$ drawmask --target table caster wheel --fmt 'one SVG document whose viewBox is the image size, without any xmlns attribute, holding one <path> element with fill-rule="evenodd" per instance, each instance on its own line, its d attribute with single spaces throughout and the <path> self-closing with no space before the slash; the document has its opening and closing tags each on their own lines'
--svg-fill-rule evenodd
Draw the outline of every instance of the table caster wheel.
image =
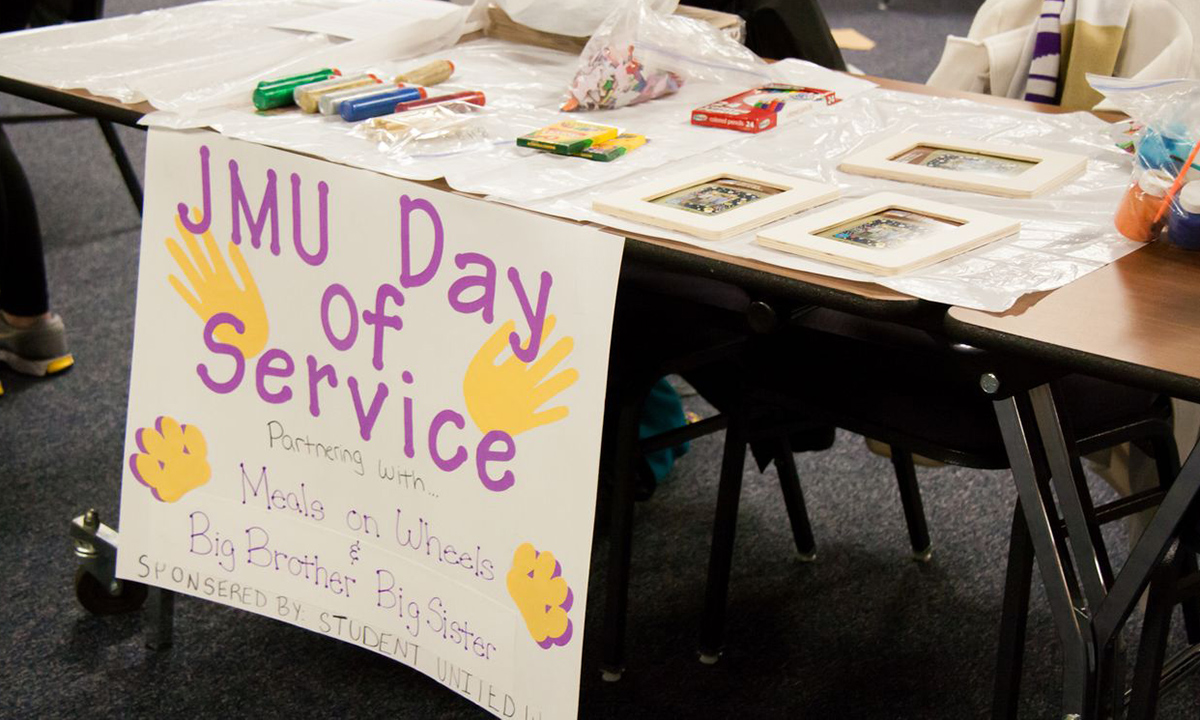
<svg viewBox="0 0 1200 720">
<path fill-rule="evenodd" d="M 126 580 L 114 580 L 116 593 L 112 592 L 113 588 L 106 587 L 83 568 L 78 568 L 74 580 L 76 596 L 81 605 L 90 613 L 100 616 L 114 615 L 132 612 L 141 608 L 147 598 L 148 588 L 143 584 Z"/>
</svg>

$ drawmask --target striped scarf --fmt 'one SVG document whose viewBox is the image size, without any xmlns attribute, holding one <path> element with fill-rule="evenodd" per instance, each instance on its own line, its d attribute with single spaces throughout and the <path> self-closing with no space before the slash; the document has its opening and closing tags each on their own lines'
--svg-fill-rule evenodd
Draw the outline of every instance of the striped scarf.
<svg viewBox="0 0 1200 720">
<path fill-rule="evenodd" d="M 1029 73 L 1025 86 L 1024 99 L 1028 101 L 1053 104 L 1058 103 L 1060 61 L 1062 49 L 1061 18 L 1066 0 L 1043 0 L 1042 11 L 1036 23 L 1034 47 Z"/>
<path fill-rule="evenodd" d="M 1087 72 L 1112 76 L 1124 40 L 1125 30 L 1134 0 L 1042 0 L 1041 12 L 1033 28 L 1032 42 L 1026 45 L 1029 61 L 1029 73 L 1024 79 L 1023 92 L 1019 74 L 1010 88 L 1011 95 L 1031 101 L 1060 104 L 1063 108 L 1086 109 L 1095 105 L 1102 97 L 1086 82 Z M 1200 2 L 1200 0 L 1182 0 L 1188 2 Z"/>
</svg>

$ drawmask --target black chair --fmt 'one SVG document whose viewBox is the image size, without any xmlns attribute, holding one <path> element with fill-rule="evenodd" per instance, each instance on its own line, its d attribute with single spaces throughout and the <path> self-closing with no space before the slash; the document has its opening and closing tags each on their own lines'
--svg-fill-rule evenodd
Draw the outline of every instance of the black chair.
<svg viewBox="0 0 1200 720">
<path fill-rule="evenodd" d="M 980 378 L 993 371 L 1012 385 L 1000 391 L 1010 393 L 1047 382 L 1047 371 L 1008 364 L 970 347 L 945 345 L 934 333 L 818 309 L 803 316 L 785 332 L 763 339 L 739 357 L 739 374 L 748 380 L 743 408 L 760 405 L 794 413 L 803 422 L 823 421 L 891 445 L 901 484 L 915 486 L 910 454 L 915 453 L 944 462 L 978 468 L 1008 468 L 1008 460 L 992 405 L 995 398 L 980 388 Z M 1091 378 L 1068 375 L 1057 381 L 1058 404 L 1073 423 L 1075 483 L 1083 483 L 1079 455 L 1130 441 L 1145 444 L 1157 461 L 1160 477 L 1173 477 L 1178 467 L 1168 401 L 1153 394 Z M 719 492 L 700 641 L 701 660 L 715 663 L 723 647 L 723 628 L 746 440 L 759 433 L 750 410 L 730 415 Z M 1019 506 L 1015 513 L 1007 576 L 993 717 L 1015 717 L 1028 602 L 1034 557 Z M 1159 489 L 1092 509 L 1088 528 L 1100 549 L 1099 524 L 1151 507 L 1163 494 Z M 1111 583 L 1112 571 L 1105 556 L 1102 570 Z M 1046 478 L 1047 467 L 1036 468 Z"/>
<path fill-rule="evenodd" d="M 54 3 L 33 3 L 31 21 L 34 26 L 62 22 L 79 22 L 98 19 L 103 16 L 104 0 L 62 0 Z M 98 124 L 138 213 L 142 214 L 143 202 L 143 192 L 135 170 L 111 122 L 107 120 L 97 119 Z M 74 120 L 83 120 L 82 116 L 64 113 L 49 114 L 15 115 L 0 117 L 0 125 L 7 125 L 34 122 Z"/>
<path fill-rule="evenodd" d="M 616 304 L 600 471 L 610 489 L 609 559 L 602 657 L 602 676 L 611 682 L 620 679 L 624 666 L 634 502 L 650 495 L 653 482 L 642 473 L 641 454 L 726 428 L 726 447 L 741 446 L 741 453 L 723 471 L 723 476 L 740 475 L 746 447 L 751 450 L 761 472 L 774 460 L 798 556 L 806 562 L 815 559 L 816 547 L 793 457 L 796 452 L 828 450 L 834 440 L 833 424 L 765 403 L 746 403 L 749 387 L 739 369 L 739 355 L 748 352 L 756 337 L 774 330 L 779 325 L 777 290 L 758 290 L 755 296 L 741 286 L 642 263 L 624 264 Z M 678 430 L 640 441 L 637 436 L 642 403 L 649 389 L 662 375 L 682 374 L 719 413 Z M 931 547 L 910 454 L 896 446 L 892 453 L 915 559 L 928 560 Z"/>
<path fill-rule="evenodd" d="M 690 0 L 687 4 L 739 15 L 746 23 L 745 45 L 761 57 L 775 59 L 798 58 L 835 70 L 846 70 L 846 65 L 832 34 L 818 0 Z"/>
<path fill-rule="evenodd" d="M 625 638 L 631 566 L 634 500 L 650 496 L 654 482 L 642 472 L 641 454 L 677 444 L 726 428 L 728 410 L 736 405 L 742 388 L 728 373 L 729 364 L 754 334 L 765 305 L 753 301 L 749 293 L 737 285 L 636 262 L 622 266 L 614 319 L 601 457 L 602 488 L 609 488 L 609 553 L 601 672 L 607 681 L 619 680 L 624 670 Z M 643 401 L 653 384 L 669 373 L 682 375 L 718 410 L 718 414 L 676 430 L 639 441 L 638 433 Z M 823 423 L 794 423 L 787 436 L 797 449 L 825 449 L 833 443 L 833 428 Z M 755 443 L 754 449 L 763 467 L 772 459 L 771 447 Z M 799 514 L 796 522 L 808 523 L 805 515 Z"/>
</svg>

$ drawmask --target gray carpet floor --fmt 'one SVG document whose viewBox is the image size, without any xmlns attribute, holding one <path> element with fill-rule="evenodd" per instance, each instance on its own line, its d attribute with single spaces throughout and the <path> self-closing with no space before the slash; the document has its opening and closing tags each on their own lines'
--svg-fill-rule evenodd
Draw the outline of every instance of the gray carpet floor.
<svg viewBox="0 0 1200 720">
<path fill-rule="evenodd" d="M 831 451 L 796 456 L 820 548 L 817 563 L 801 563 L 791 542 L 773 468 L 761 476 L 749 464 L 741 512 L 725 656 L 713 667 L 698 664 L 694 650 L 721 447 L 720 435 L 697 441 L 652 499 L 637 506 L 628 671 L 621 683 L 603 684 L 596 669 L 607 541 L 602 523 L 598 526 L 585 637 L 581 715 L 588 718 L 733 717 L 764 718 L 956 718 L 985 716 L 989 704 L 1009 522 L 1015 495 L 1008 474 L 944 467 L 919 472 L 936 549 L 930 564 L 909 561 L 904 523 L 889 462 L 867 452 L 859 438 L 843 434 Z M 66 317 L 78 366 L 61 377 L 36 382 L 0 368 L 5 394 L 0 400 L 0 570 L 0 718 L 203 718 L 253 717 L 478 718 L 486 714 L 423 676 L 361 649 L 240 611 L 184 598 L 177 604 L 176 647 L 156 654 L 142 647 L 139 615 L 98 618 L 83 612 L 73 597 L 74 560 L 67 537 L 68 521 L 88 506 L 116 521 L 140 223 L 94 122 L 72 121 L 7 127 L 38 196 L 56 310 Z M 881 14 L 870 0 L 827 3 L 832 26 L 857 28 L 880 42 L 877 50 L 849 58 L 865 71 L 919 81 L 933 68 L 946 32 L 966 32 L 974 2 L 895 0 L 894 10 Z M 1046 603 L 1035 581 L 1021 717 L 1048 718 L 1057 715 L 1060 659 Z M 1169 698 L 1160 717 L 1181 719 L 1200 715 L 1200 681 L 1194 678 Z M 108 12 L 118 14 L 166 4 L 152 0 L 112 0 Z M 139 167 L 145 136 L 122 128 L 121 135 Z M 6 114 L 45 110 L 6 98 L 0 108 Z M 688 408 L 704 412 L 700 398 L 688 397 Z M 1110 542 L 1122 546 L 1121 528 L 1112 528 Z"/>
</svg>

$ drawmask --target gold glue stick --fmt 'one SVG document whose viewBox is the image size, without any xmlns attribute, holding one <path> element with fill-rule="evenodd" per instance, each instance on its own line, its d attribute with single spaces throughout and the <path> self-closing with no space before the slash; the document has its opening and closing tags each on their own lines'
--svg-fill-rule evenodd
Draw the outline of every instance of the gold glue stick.
<svg viewBox="0 0 1200 720">
<path fill-rule="evenodd" d="M 396 76 L 393 81 L 398 84 L 402 83 L 423 86 L 435 85 L 448 79 L 453 73 L 455 69 L 453 62 L 446 60 L 438 60 Z"/>
</svg>

